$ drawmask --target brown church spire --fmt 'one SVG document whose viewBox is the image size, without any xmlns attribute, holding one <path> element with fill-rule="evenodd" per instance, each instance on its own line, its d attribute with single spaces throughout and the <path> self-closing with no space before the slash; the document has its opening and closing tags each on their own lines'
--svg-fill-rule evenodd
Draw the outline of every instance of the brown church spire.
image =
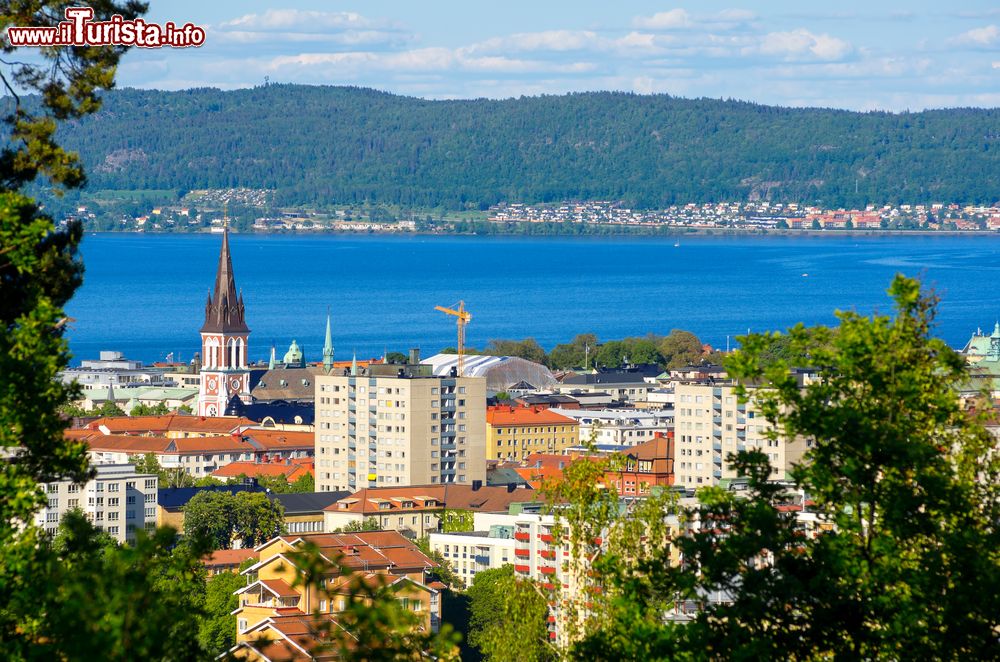
<svg viewBox="0 0 1000 662">
<path fill-rule="evenodd" d="M 223 240 L 213 292 L 210 292 L 206 308 L 205 323 L 201 329 L 201 333 L 214 333 L 249 332 L 245 319 L 245 311 L 241 293 L 237 295 L 228 240 L 228 227 L 223 231 Z"/>
</svg>

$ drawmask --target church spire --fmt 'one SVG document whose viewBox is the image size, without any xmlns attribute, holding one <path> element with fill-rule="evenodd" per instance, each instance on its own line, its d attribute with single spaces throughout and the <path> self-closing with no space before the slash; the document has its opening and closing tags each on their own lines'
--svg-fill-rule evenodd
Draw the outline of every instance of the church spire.
<svg viewBox="0 0 1000 662">
<path fill-rule="evenodd" d="M 223 230 L 223 239 L 213 291 L 210 291 L 206 309 L 205 322 L 201 330 L 202 333 L 226 333 L 237 332 L 248 333 L 249 329 L 245 322 L 245 310 L 241 294 L 236 289 L 228 238 L 228 227 Z"/>
<path fill-rule="evenodd" d="M 356 357 L 356 353 L 355 351 L 352 359 L 351 370 L 351 376 L 358 376 L 358 366 Z"/>
<path fill-rule="evenodd" d="M 328 313 L 326 323 L 326 332 L 323 350 L 323 364 L 326 371 L 328 374 L 330 372 L 333 366 L 334 352 L 334 348 L 332 340 L 330 312 L 328 308 Z"/>
<path fill-rule="evenodd" d="M 276 350 L 275 345 L 272 341 L 269 364 L 268 369 L 271 370 L 275 369 L 276 361 Z"/>
</svg>

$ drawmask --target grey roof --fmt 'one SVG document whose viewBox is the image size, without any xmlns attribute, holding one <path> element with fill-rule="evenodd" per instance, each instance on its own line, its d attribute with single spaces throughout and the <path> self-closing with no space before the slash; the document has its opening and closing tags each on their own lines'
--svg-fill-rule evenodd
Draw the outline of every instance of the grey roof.
<svg viewBox="0 0 1000 662">
<path fill-rule="evenodd" d="M 280 502 L 284 508 L 286 514 L 300 514 L 320 512 L 337 501 L 352 494 L 346 491 L 335 492 L 295 493 L 268 493 L 269 498 Z"/>
<path fill-rule="evenodd" d="M 166 509 L 175 509 L 184 507 L 196 494 L 204 491 L 215 492 L 228 492 L 232 494 L 245 491 L 256 492 L 261 491 L 258 485 L 254 484 L 234 484 L 199 487 L 165 488 L 158 489 L 157 504 Z"/>
<path fill-rule="evenodd" d="M 287 367 L 281 366 L 266 371 L 258 377 L 256 384 L 251 390 L 251 395 L 255 401 L 285 400 L 290 401 L 315 401 L 315 380 L 317 375 L 325 374 L 324 368 L 315 366 L 299 367 Z"/>
</svg>

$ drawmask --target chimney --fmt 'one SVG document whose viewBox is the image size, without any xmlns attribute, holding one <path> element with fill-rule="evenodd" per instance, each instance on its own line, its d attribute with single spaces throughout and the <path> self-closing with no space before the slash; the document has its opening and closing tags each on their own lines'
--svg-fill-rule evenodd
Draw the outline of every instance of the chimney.
<svg viewBox="0 0 1000 662">
<path fill-rule="evenodd" d="M 412 365 L 418 365 L 420 362 L 420 352 L 419 348 L 411 348 L 409 351 L 409 363 Z"/>
<path fill-rule="evenodd" d="M 481 489 L 482 485 L 482 481 L 480 480 L 473 480 L 472 483 L 472 491 L 477 491 Z"/>
</svg>

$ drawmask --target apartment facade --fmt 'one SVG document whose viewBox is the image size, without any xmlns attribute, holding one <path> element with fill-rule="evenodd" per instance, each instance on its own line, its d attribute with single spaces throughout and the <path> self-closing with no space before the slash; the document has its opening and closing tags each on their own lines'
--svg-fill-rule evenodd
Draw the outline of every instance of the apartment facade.
<svg viewBox="0 0 1000 662">
<path fill-rule="evenodd" d="M 318 491 L 356 491 L 363 488 L 429 484 L 470 483 L 486 479 L 486 381 L 482 377 L 433 376 L 430 366 L 420 365 L 418 356 L 406 366 L 373 364 L 363 371 L 353 368 L 340 375 L 322 375 L 316 377 L 316 483 Z"/>
<path fill-rule="evenodd" d="M 414 613 L 424 631 L 437 632 L 441 621 L 441 604 L 439 588 L 429 585 L 427 573 L 437 565 L 408 540 L 396 532 L 379 531 L 337 535 L 314 534 L 278 537 L 256 548 L 257 563 L 242 572 L 247 579 L 247 585 L 235 592 L 240 601 L 234 613 L 237 621 L 236 647 L 228 651 L 232 656 L 245 659 L 315 659 L 309 656 L 323 641 L 313 619 L 333 619 L 348 606 L 352 591 L 352 581 L 361 581 L 374 586 L 385 585 L 393 587 L 396 598 L 407 609 Z M 339 559 L 330 565 L 319 586 L 304 585 L 297 581 L 299 571 L 288 554 L 300 551 L 304 543 L 313 543 L 325 559 Z M 285 657 L 292 648 L 304 654 L 300 657 Z M 272 655 L 276 642 L 282 654 Z M 284 651 L 284 642 L 292 647 Z"/>
<path fill-rule="evenodd" d="M 129 543 L 135 540 L 137 529 L 150 530 L 156 528 L 158 484 L 157 475 L 136 474 L 134 465 L 128 464 L 96 465 L 96 476 L 85 484 L 74 483 L 67 480 L 47 483 L 45 487 L 47 501 L 46 506 L 35 515 L 35 523 L 51 534 L 55 533 L 62 518 L 69 510 L 78 509 L 98 528 L 122 543 Z"/>
<path fill-rule="evenodd" d="M 543 407 L 533 407 L 498 405 L 487 409 L 487 459 L 517 461 L 522 460 L 532 453 L 560 453 L 565 449 L 578 445 L 580 438 L 580 423 L 574 419 Z"/>
<path fill-rule="evenodd" d="M 596 445 L 634 446 L 654 439 L 658 435 L 664 435 L 674 429 L 674 415 L 672 411 L 658 411 L 627 409 L 582 410 L 569 410 L 554 408 L 549 411 L 574 419 L 580 423 L 579 431 L 580 439 L 584 441 L 593 440 Z"/>
<path fill-rule="evenodd" d="M 772 428 L 761 414 L 753 399 L 751 389 L 749 402 L 741 403 L 736 393 L 736 384 L 729 380 L 678 381 L 675 386 L 675 457 L 674 468 L 676 485 L 688 488 L 719 484 L 720 480 L 737 478 L 737 472 L 727 458 L 739 451 L 758 449 L 766 454 L 772 466 L 772 474 L 775 479 L 784 478 L 787 466 L 786 457 L 787 443 L 780 439 L 771 439 L 767 436 Z"/>
</svg>

